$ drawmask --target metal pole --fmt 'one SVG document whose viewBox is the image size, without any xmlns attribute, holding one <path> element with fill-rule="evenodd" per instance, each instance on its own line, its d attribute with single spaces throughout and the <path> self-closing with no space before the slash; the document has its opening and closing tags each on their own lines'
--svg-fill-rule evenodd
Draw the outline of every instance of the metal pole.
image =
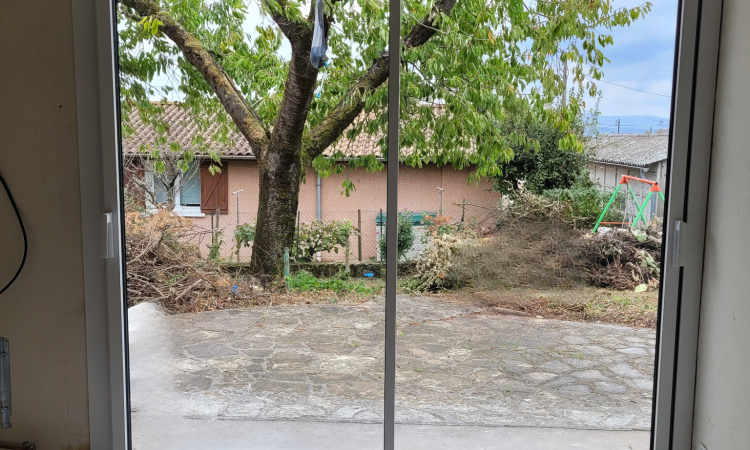
<svg viewBox="0 0 750 450">
<path fill-rule="evenodd" d="M 286 284 L 286 289 L 289 290 L 289 282 L 288 278 L 290 274 L 289 248 L 285 246 L 284 251 L 283 261 L 284 263 L 284 272 Z"/>
<path fill-rule="evenodd" d="M 379 233 L 378 243 L 379 244 L 379 239 L 383 237 L 383 226 L 384 220 L 383 211 L 381 207 L 377 222 L 379 229 Z M 385 260 L 385 255 L 380 254 L 379 245 L 378 244 L 378 247 L 378 253 L 381 261 Z"/>
<path fill-rule="evenodd" d="M 649 193 L 645 199 L 643 204 L 639 206 L 638 214 L 634 220 L 631 227 L 636 228 L 641 219 L 642 220 L 644 221 L 644 225 L 648 225 L 643 217 L 643 214 L 648 203 L 650 201 L 653 194 L 653 191 L 649 191 Z"/>
<path fill-rule="evenodd" d="M 358 209 L 358 259 L 361 263 L 362 259 L 362 218 L 361 209 Z"/>
<path fill-rule="evenodd" d="M 300 231 L 301 212 L 299 211 L 298 211 L 296 236 L 296 240 L 295 257 L 297 257 L 299 252 Z"/>
<path fill-rule="evenodd" d="M 386 223 L 386 235 L 387 249 L 386 254 L 385 347 L 384 421 L 384 450 L 394 450 L 395 442 L 395 403 L 396 359 L 396 320 L 397 302 L 396 295 L 398 267 L 398 240 L 398 188 L 399 166 L 399 130 L 400 98 L 401 0 L 394 0 L 389 3 L 389 47 L 388 115 L 387 178 L 387 216 L 393 219 Z"/>
<path fill-rule="evenodd" d="M 439 215 L 441 216 L 443 215 L 442 206 L 443 202 L 442 201 L 442 196 L 444 189 L 440 187 L 436 187 L 439 191 Z"/>
<path fill-rule="evenodd" d="M 319 174 L 317 174 L 316 187 L 316 198 L 317 216 L 317 220 L 321 220 L 322 219 L 321 190 L 322 183 L 321 178 Z"/>
<path fill-rule="evenodd" d="M 601 215 L 597 221 L 591 233 L 596 233 L 598 229 L 600 224 L 603 220 L 614 201 L 619 191 L 622 184 L 619 184 L 613 193 L 611 197 Z"/>
</svg>

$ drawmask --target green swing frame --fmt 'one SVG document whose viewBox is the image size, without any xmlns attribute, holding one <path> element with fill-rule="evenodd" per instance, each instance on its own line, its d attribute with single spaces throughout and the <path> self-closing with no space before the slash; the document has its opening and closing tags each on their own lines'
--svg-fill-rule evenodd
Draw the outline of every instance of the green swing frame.
<svg viewBox="0 0 750 450">
<path fill-rule="evenodd" d="M 603 211 L 591 232 L 596 233 L 604 218 L 614 202 L 618 193 L 623 185 L 627 185 L 630 193 L 635 204 L 638 208 L 638 213 L 630 226 L 634 228 L 643 220 L 646 225 L 643 215 L 646 207 L 656 191 L 663 204 L 665 202 L 665 198 L 657 182 L 641 178 L 625 175 L 623 175 L 620 182 L 614 191 Z M 632 181 L 642 182 L 651 185 L 651 189 L 641 205 L 629 183 Z M 616 223 L 624 225 L 628 223 Z M 610 222 L 604 222 L 606 225 Z"/>
</svg>

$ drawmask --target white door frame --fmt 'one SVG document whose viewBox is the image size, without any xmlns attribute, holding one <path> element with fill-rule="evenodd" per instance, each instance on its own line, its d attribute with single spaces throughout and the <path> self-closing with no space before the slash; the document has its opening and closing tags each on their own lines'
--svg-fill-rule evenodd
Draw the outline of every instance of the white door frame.
<svg viewBox="0 0 750 450">
<path fill-rule="evenodd" d="M 665 230 L 656 360 L 651 449 L 691 449 L 693 407 L 694 399 L 706 218 L 716 82 L 721 26 L 722 0 L 681 0 L 678 16 L 678 27 L 670 138 L 666 211 L 664 216 Z M 678 233 L 675 226 L 678 220 L 682 222 Z"/>
<path fill-rule="evenodd" d="M 84 256 L 91 449 L 130 449 L 129 390 L 127 368 L 127 317 L 124 301 L 124 266 L 122 254 L 124 247 L 119 111 L 117 92 L 114 5 L 113 0 L 73 0 L 73 19 Z M 713 123 L 713 111 L 721 20 L 722 0 L 680 0 L 679 23 L 670 138 L 669 184 L 666 188 L 665 245 L 656 365 L 652 449 L 690 449 L 694 393 L 708 185 Z M 115 237 L 113 254 L 104 260 L 101 256 L 103 238 L 102 213 L 113 212 L 112 231 Z M 677 240 L 673 224 L 682 219 L 678 260 L 672 265 Z"/>
<path fill-rule="evenodd" d="M 127 364 L 127 316 L 125 306 L 124 286 L 125 276 L 123 258 L 124 241 L 121 166 L 119 110 L 116 71 L 116 42 L 114 38 L 114 3 L 108 0 L 73 0 L 72 5 L 81 201 L 83 240 L 84 274 L 89 398 L 90 448 L 124 450 L 130 448 L 129 383 Z M 102 219 L 104 213 L 113 213 L 110 233 L 114 239 L 109 257 L 103 258 L 102 252 L 107 234 Z"/>
</svg>

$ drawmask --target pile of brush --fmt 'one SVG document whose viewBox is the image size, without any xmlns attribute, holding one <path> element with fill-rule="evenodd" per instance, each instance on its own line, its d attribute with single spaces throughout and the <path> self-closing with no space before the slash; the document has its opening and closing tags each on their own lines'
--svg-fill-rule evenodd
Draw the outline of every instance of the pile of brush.
<svg viewBox="0 0 750 450">
<path fill-rule="evenodd" d="M 179 310 L 190 309 L 191 305 L 203 298 L 222 298 L 230 295 L 233 284 L 231 277 L 216 263 L 201 257 L 198 246 L 190 243 L 206 232 L 194 226 L 191 221 L 164 209 L 159 209 L 152 213 L 128 212 L 125 217 L 128 306 L 132 306 L 143 301 L 160 301 L 171 310 Z"/>
<path fill-rule="evenodd" d="M 662 241 L 659 233 L 651 232 L 632 231 L 628 229 L 614 229 L 592 235 L 584 235 L 586 252 L 584 258 L 595 286 L 619 289 L 629 289 L 645 290 L 649 287 L 657 287 L 659 282 L 661 259 L 661 249 Z"/>
</svg>

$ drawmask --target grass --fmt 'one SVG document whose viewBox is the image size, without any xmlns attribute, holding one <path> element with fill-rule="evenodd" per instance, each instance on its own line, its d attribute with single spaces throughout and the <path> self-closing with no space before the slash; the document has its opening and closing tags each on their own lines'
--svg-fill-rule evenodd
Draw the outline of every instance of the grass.
<svg viewBox="0 0 750 450">
<path fill-rule="evenodd" d="M 351 281 L 353 280 L 338 277 L 328 278 L 317 278 L 311 273 L 303 270 L 290 275 L 287 279 L 290 290 L 303 292 L 316 291 L 332 291 L 338 294 L 348 294 L 371 295 L 377 294 L 382 290 L 382 286 L 364 283 L 364 281 Z"/>
</svg>

